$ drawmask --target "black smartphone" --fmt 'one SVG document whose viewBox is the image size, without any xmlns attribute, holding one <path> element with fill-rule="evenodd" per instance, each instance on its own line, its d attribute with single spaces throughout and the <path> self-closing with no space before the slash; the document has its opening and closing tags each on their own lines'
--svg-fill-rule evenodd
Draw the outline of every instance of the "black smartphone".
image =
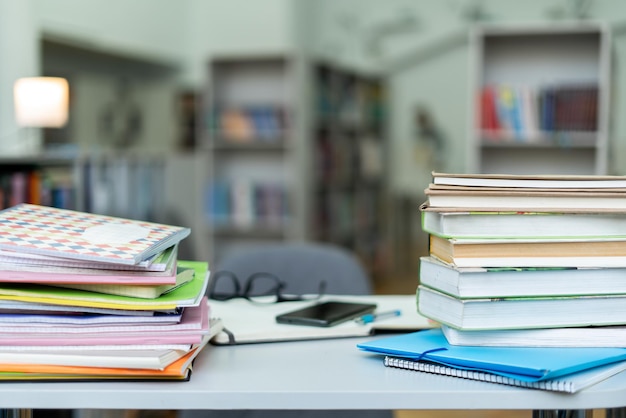
<svg viewBox="0 0 626 418">
<path fill-rule="evenodd" d="M 368 303 L 357 303 L 338 301 L 327 301 L 311 306 L 292 311 L 277 315 L 276 318 L 277 323 L 296 325 L 302 325 L 324 327 L 329 327 L 372 312 L 376 309 L 376 304 Z"/>
</svg>

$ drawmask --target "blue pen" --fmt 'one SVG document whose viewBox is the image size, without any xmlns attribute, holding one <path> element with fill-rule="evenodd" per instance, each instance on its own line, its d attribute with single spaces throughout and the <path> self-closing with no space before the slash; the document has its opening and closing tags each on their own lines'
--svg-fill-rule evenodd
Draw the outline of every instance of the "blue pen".
<svg viewBox="0 0 626 418">
<path fill-rule="evenodd" d="M 400 316 L 402 312 L 399 310 L 394 310 L 388 311 L 378 313 L 366 314 L 354 320 L 357 322 L 362 324 L 366 324 L 374 322 L 380 319 L 384 319 L 384 318 Z"/>
</svg>

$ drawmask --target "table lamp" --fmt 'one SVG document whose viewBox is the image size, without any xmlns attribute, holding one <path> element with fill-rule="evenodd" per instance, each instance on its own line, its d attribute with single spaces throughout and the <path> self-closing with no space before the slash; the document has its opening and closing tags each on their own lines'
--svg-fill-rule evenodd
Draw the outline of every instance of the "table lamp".
<svg viewBox="0 0 626 418">
<path fill-rule="evenodd" d="M 68 120 L 69 96 L 69 86 L 66 79 L 57 77 L 29 77 L 18 79 L 14 85 L 14 101 L 16 122 L 18 126 L 28 128 L 59 128 L 64 126 Z M 25 147 L 31 151 L 39 151 L 39 138 L 31 132 L 28 139 L 33 141 Z"/>
</svg>

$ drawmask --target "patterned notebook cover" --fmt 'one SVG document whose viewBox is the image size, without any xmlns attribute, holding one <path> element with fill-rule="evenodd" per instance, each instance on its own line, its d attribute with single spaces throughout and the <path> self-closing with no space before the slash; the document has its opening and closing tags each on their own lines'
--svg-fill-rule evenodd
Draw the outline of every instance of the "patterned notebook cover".
<svg viewBox="0 0 626 418">
<path fill-rule="evenodd" d="M 0 211 L 0 249 L 67 258 L 133 265 L 179 242 L 190 234 L 189 228 L 154 223 L 29 204 L 22 204 Z"/>
</svg>

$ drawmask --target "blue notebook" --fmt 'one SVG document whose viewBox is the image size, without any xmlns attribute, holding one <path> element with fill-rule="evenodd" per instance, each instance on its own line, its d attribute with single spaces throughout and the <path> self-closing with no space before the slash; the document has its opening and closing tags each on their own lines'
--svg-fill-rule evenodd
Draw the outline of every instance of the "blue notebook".
<svg viewBox="0 0 626 418">
<path fill-rule="evenodd" d="M 357 344 L 358 348 L 368 352 L 413 360 L 428 361 L 459 369 L 482 371 L 531 382 L 551 379 L 599 366 L 626 360 L 626 348 L 585 348 L 569 347 L 565 348 L 453 346 L 448 343 L 440 328 L 387 337 L 363 343 Z"/>
</svg>

